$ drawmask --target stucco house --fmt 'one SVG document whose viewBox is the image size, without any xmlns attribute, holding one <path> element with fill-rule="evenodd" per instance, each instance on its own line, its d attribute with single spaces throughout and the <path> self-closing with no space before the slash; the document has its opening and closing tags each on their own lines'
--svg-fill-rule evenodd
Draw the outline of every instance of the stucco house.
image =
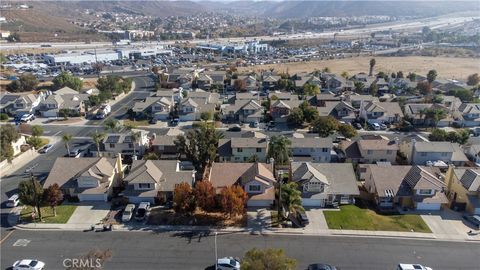
<svg viewBox="0 0 480 270">
<path fill-rule="evenodd" d="M 464 167 L 458 167 L 450 166 L 446 174 L 445 179 L 448 189 L 448 198 L 450 202 L 450 206 L 452 209 L 461 211 L 466 210 L 469 214 L 480 215 L 480 168 Z"/>
<path fill-rule="evenodd" d="M 400 121 L 403 117 L 403 113 L 398 103 L 396 102 L 374 102 L 369 101 L 365 102 L 362 102 L 360 108 L 359 117 L 370 123 L 396 123 Z"/>
<path fill-rule="evenodd" d="M 268 146 L 268 141 L 266 137 L 260 136 L 262 137 L 235 137 L 228 139 L 219 139 L 218 150 L 219 161 L 224 162 L 224 161 L 239 162 L 246 162 L 250 160 L 255 155 L 259 161 L 264 162 L 266 161 L 267 150 Z"/>
<path fill-rule="evenodd" d="M 289 138 L 291 142 L 292 157 L 294 161 L 299 160 L 305 161 L 305 158 L 312 162 L 327 163 L 331 162 L 331 151 L 333 147 L 332 139 L 328 137 L 326 138 L 313 137 L 301 138 L 294 138 Z"/>
<path fill-rule="evenodd" d="M 148 132 L 143 130 L 133 130 L 136 132 L 140 132 L 140 137 L 138 141 L 134 142 L 130 133 L 115 133 L 107 134 L 103 140 L 100 145 L 101 154 L 104 156 L 114 156 L 118 153 L 121 153 L 123 155 L 133 155 L 134 148 L 137 155 L 143 155 L 148 147 L 149 147 L 150 139 L 148 136 Z"/>
<path fill-rule="evenodd" d="M 400 148 L 401 151 L 412 165 L 425 165 L 429 162 L 441 161 L 446 164 L 453 164 L 457 166 L 463 166 L 468 159 L 461 148 L 459 144 L 455 143 L 445 142 L 437 142 L 423 141 L 417 142 L 415 138 L 410 141 L 405 141 L 401 143 Z"/>
<path fill-rule="evenodd" d="M 360 139 L 356 141 L 342 141 L 339 146 L 343 153 L 347 161 L 355 163 L 366 163 L 385 162 L 389 162 L 393 164 L 396 162 L 397 153 L 399 149 L 398 143 L 394 140 L 390 140 L 380 135 L 377 139 Z"/>
</svg>

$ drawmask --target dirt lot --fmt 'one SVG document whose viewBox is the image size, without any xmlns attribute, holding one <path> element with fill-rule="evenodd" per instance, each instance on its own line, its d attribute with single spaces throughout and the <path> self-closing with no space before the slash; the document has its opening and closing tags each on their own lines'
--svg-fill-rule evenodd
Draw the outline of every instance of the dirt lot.
<svg viewBox="0 0 480 270">
<path fill-rule="evenodd" d="M 217 212 L 212 212 L 206 213 L 198 210 L 191 216 L 177 214 L 172 210 L 166 210 L 158 208 L 151 209 L 150 215 L 148 220 L 148 224 L 155 225 L 185 225 L 208 226 L 220 226 L 218 227 L 231 226 L 242 227 L 246 226 L 247 220 L 247 216 L 245 213 L 244 215 L 230 218 L 227 218 L 223 213 Z"/>
<path fill-rule="evenodd" d="M 480 72 L 480 60 L 471 58 L 430 57 L 412 56 L 406 57 L 375 57 L 376 61 L 375 70 L 389 73 L 402 70 L 405 74 L 412 72 L 423 75 L 427 74 L 429 70 L 436 69 L 438 73 L 438 78 L 445 79 L 466 79 L 467 76 L 474 73 Z M 332 60 L 327 60 L 304 62 L 300 62 L 284 64 L 274 64 L 250 67 L 241 67 L 238 71 L 256 70 L 254 71 L 268 70 L 272 68 L 279 72 L 283 72 L 287 71 L 291 74 L 299 72 L 310 72 L 316 70 L 321 70 L 327 66 L 332 72 L 340 74 L 341 72 L 346 71 L 351 75 L 360 72 L 368 72 L 369 68 L 369 61 L 372 57 L 360 57 Z"/>
</svg>

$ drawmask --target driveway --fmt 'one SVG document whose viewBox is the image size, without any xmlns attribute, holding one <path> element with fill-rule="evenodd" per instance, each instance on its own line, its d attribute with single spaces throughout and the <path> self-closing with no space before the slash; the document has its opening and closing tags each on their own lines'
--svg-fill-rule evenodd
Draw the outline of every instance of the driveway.
<svg viewBox="0 0 480 270">
<path fill-rule="evenodd" d="M 328 225 L 327 225 L 325 217 L 323 213 L 324 209 L 317 209 L 311 208 L 313 209 L 305 209 L 306 211 L 307 216 L 309 220 L 309 224 L 305 227 L 305 232 L 315 233 L 319 233 L 326 232 L 328 229 Z"/>
<path fill-rule="evenodd" d="M 421 214 L 421 216 L 426 223 L 430 228 L 433 234 L 444 237 L 450 239 L 464 239 L 468 232 L 473 229 L 462 219 L 462 214 L 449 209 L 442 209 L 444 210 L 432 212 L 432 214 Z"/>
<path fill-rule="evenodd" d="M 271 214 L 270 210 L 263 208 L 257 209 L 253 208 L 249 208 L 247 212 L 247 226 L 253 235 L 254 234 L 260 234 L 265 230 L 269 229 L 271 226 Z"/>
<path fill-rule="evenodd" d="M 110 204 L 105 202 L 84 202 L 79 204 L 74 212 L 66 224 L 73 225 L 86 225 L 84 224 L 93 225 L 101 222 L 101 220 L 105 218 L 110 210 Z"/>
</svg>

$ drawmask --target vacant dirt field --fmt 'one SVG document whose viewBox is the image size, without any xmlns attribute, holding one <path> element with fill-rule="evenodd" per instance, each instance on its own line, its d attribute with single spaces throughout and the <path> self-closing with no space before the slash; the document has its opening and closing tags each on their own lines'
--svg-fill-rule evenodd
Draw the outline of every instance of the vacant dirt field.
<svg viewBox="0 0 480 270">
<path fill-rule="evenodd" d="M 405 75 L 409 72 L 414 72 L 421 75 L 426 75 L 430 69 L 436 69 L 438 73 L 438 78 L 447 79 L 466 79 L 467 76 L 473 73 L 480 73 L 480 59 L 468 58 L 432 57 L 410 56 L 408 57 L 375 57 L 376 61 L 375 71 L 383 71 L 388 73 L 400 71 L 403 71 Z M 332 72 L 340 74 L 341 72 L 346 71 L 351 75 L 360 72 L 368 72 L 369 68 L 369 60 L 372 58 L 363 56 L 343 59 L 291 63 L 283 64 L 273 64 L 239 68 L 240 71 L 256 70 L 254 71 L 268 70 L 272 68 L 279 72 L 283 72 L 287 71 L 291 74 L 299 72 L 310 72 L 316 70 L 321 70 L 327 66 Z"/>
</svg>

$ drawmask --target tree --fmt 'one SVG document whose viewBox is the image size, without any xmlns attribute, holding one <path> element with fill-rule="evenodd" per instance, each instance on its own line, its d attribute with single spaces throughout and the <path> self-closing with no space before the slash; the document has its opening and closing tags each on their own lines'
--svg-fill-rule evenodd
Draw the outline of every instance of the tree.
<svg viewBox="0 0 480 270">
<path fill-rule="evenodd" d="M 420 92 L 423 95 L 430 95 L 432 93 L 432 89 L 431 84 L 426 81 L 422 81 L 417 83 L 417 87 L 416 87 Z"/>
<path fill-rule="evenodd" d="M 288 116 L 287 119 L 288 124 L 294 127 L 300 127 L 303 125 L 304 119 L 303 111 L 299 108 L 294 108 Z"/>
<path fill-rule="evenodd" d="M 99 95 L 103 101 L 111 98 L 116 95 L 119 95 L 123 93 L 127 93 L 130 91 L 132 82 L 131 78 L 122 78 L 119 76 L 111 75 L 107 75 L 109 76 L 99 78 L 96 85 L 100 93 Z"/>
<path fill-rule="evenodd" d="M 27 180 L 20 182 L 18 189 L 18 193 L 20 201 L 22 204 L 31 206 L 35 209 L 39 219 L 42 220 L 40 208 L 43 196 L 44 191 L 40 183 L 37 179 L 32 176 L 32 180 Z"/>
<path fill-rule="evenodd" d="M 371 84 L 369 90 L 370 88 L 370 93 L 372 96 L 376 96 L 378 92 L 378 87 L 376 83 L 375 82 L 371 82 L 373 83 Z"/>
<path fill-rule="evenodd" d="M 54 184 L 49 186 L 44 192 L 45 196 L 45 201 L 48 202 L 53 211 L 55 217 L 56 215 L 56 208 L 63 200 L 63 194 L 58 184 L 54 182 Z"/>
<path fill-rule="evenodd" d="M 234 87 L 235 91 L 240 92 L 241 92 L 245 91 L 247 86 L 245 81 L 241 79 L 236 79 L 234 82 Z"/>
<path fill-rule="evenodd" d="M 320 88 L 316 85 L 308 83 L 304 85 L 303 89 L 304 95 L 309 96 L 314 96 L 320 93 Z"/>
<path fill-rule="evenodd" d="M 31 130 L 33 138 L 34 137 L 39 137 L 43 135 L 44 131 L 43 127 L 37 125 L 33 125 L 35 126 L 32 126 Z"/>
<path fill-rule="evenodd" d="M 458 89 L 453 89 L 448 91 L 448 95 L 452 95 L 459 98 L 462 102 L 469 102 L 473 101 L 474 97 L 472 90 L 460 88 Z"/>
<path fill-rule="evenodd" d="M 357 130 L 350 125 L 346 124 L 340 124 L 338 130 L 344 137 L 349 138 L 355 137 L 357 134 Z"/>
<path fill-rule="evenodd" d="M 136 131 L 132 130 L 130 133 L 131 140 L 133 148 L 133 153 L 132 157 L 135 161 L 136 160 L 137 154 L 136 149 L 136 145 L 139 141 L 140 140 L 142 135 L 140 131 Z"/>
<path fill-rule="evenodd" d="M 430 70 L 427 74 L 427 80 L 430 85 L 432 85 L 432 84 L 436 79 L 437 75 L 437 71 L 435 70 Z"/>
<path fill-rule="evenodd" d="M 15 32 L 11 34 L 7 37 L 7 41 L 10 42 L 20 42 L 21 40 L 20 36 L 18 32 Z"/>
<path fill-rule="evenodd" d="M 446 117 L 446 112 L 442 109 L 428 108 L 423 111 L 426 120 L 430 120 L 433 124 L 435 126 L 437 126 L 438 122 L 442 119 Z"/>
<path fill-rule="evenodd" d="M 319 136 L 323 137 L 327 137 L 335 132 L 338 128 L 338 121 L 334 118 L 330 116 L 321 116 L 323 117 L 319 117 L 313 122 L 312 126 L 314 131 L 319 133 Z"/>
<path fill-rule="evenodd" d="M 118 132 L 120 130 L 121 126 L 119 121 L 115 119 L 110 119 L 112 120 L 107 120 L 104 124 L 104 128 L 109 131 L 113 133 Z"/>
<path fill-rule="evenodd" d="M 100 144 L 102 141 L 106 136 L 106 134 L 101 132 L 100 133 L 96 132 L 95 133 L 91 135 L 92 139 L 94 142 L 96 146 L 97 150 L 97 156 L 99 156 L 100 152 Z"/>
<path fill-rule="evenodd" d="M 331 72 L 330 68 L 328 67 L 326 67 L 322 69 L 322 72 L 328 73 Z"/>
<path fill-rule="evenodd" d="M 448 141 L 452 143 L 456 143 L 463 144 L 467 143 L 468 140 L 470 135 L 468 129 L 463 129 L 458 131 L 458 132 L 454 131 L 448 132 L 442 129 L 437 129 L 437 128 L 433 130 L 432 131 L 428 138 L 431 141 Z"/>
<path fill-rule="evenodd" d="M 446 141 L 447 134 L 448 134 L 445 130 L 441 129 L 433 129 L 431 133 L 428 138 L 431 141 Z"/>
<path fill-rule="evenodd" d="M 414 82 L 416 79 L 416 74 L 414 73 L 409 73 L 407 76 L 408 79 L 412 82 Z"/>
<path fill-rule="evenodd" d="M 392 72 L 391 74 L 391 78 L 395 79 L 396 77 L 396 73 Z"/>
<path fill-rule="evenodd" d="M 341 78 L 342 77 L 346 79 L 349 77 L 349 73 L 347 71 L 343 71 L 341 74 Z"/>
<path fill-rule="evenodd" d="M 360 81 L 357 81 L 355 82 L 354 83 L 355 92 L 357 93 L 359 93 L 363 92 L 364 87 L 365 89 L 365 85 L 364 83 Z"/>
<path fill-rule="evenodd" d="M 60 74 L 53 79 L 53 87 L 56 91 L 57 90 L 64 87 L 68 87 L 77 91 L 81 90 L 81 89 L 83 85 L 83 81 L 80 79 L 66 72 L 61 72 Z"/>
<path fill-rule="evenodd" d="M 174 210 L 178 213 L 185 214 L 189 214 L 193 213 L 196 207 L 194 195 L 190 185 L 187 183 L 183 182 L 175 186 L 174 191 L 173 200 L 173 204 Z"/>
<path fill-rule="evenodd" d="M 294 182 L 290 182 L 281 186 L 281 196 L 282 204 L 288 212 L 290 214 L 294 214 L 298 212 L 299 211 L 304 211 L 304 209 L 302 205 L 302 201 L 301 192 L 298 188 L 298 184 Z"/>
<path fill-rule="evenodd" d="M 397 78 L 404 78 L 404 75 L 402 71 L 398 71 L 396 75 Z"/>
<path fill-rule="evenodd" d="M 241 186 L 236 185 L 223 188 L 220 194 L 220 202 L 222 211 L 230 217 L 237 215 L 242 214 L 244 210 L 245 204 L 248 198 L 248 196 L 245 192 Z"/>
<path fill-rule="evenodd" d="M 480 77 L 478 73 L 474 73 L 474 74 L 469 75 L 467 79 L 467 85 L 472 86 L 476 86 L 478 83 L 479 85 Z"/>
<path fill-rule="evenodd" d="M 284 249 L 276 249 L 272 248 L 263 250 L 254 248 L 248 251 L 247 251 L 242 261 L 241 270 L 266 270 L 264 269 L 272 270 L 291 270 L 296 269 L 297 263 L 295 259 L 289 258 L 285 255 Z"/>
<path fill-rule="evenodd" d="M 158 160 L 160 158 L 159 155 L 154 152 L 150 152 L 143 155 L 143 160 Z"/>
<path fill-rule="evenodd" d="M 302 111 L 304 117 L 304 121 L 310 123 L 314 120 L 319 116 L 318 110 L 315 107 L 311 106 L 310 105 L 307 101 L 305 101 L 301 103 L 299 107 Z"/>
<path fill-rule="evenodd" d="M 67 149 L 67 154 L 71 153 L 70 152 L 69 144 L 72 140 L 73 138 L 74 137 L 70 134 L 67 133 L 62 136 L 62 140 L 64 143 L 65 148 Z"/>
<path fill-rule="evenodd" d="M 5 158 L 9 162 L 11 162 L 13 158 L 14 152 L 14 150 L 11 143 L 17 141 L 20 137 L 21 136 L 14 126 L 10 124 L 7 124 L 5 125 L 0 126 L 0 159 L 2 162 Z"/>
<path fill-rule="evenodd" d="M 195 183 L 195 186 L 193 191 L 197 205 L 204 211 L 208 211 L 212 210 L 215 206 L 215 189 L 211 183 L 211 182 L 207 180 L 202 180 L 204 181 L 199 181 Z"/>
<path fill-rule="evenodd" d="M 373 58 L 372 58 L 369 63 L 370 68 L 369 71 L 369 76 L 372 76 L 374 68 L 374 67 L 376 64 L 376 60 Z"/>
<path fill-rule="evenodd" d="M 286 137 L 282 135 L 278 136 L 272 136 L 270 141 L 269 144 L 267 156 L 269 158 L 274 158 L 275 162 L 275 164 L 287 164 L 292 153 L 291 152 L 291 141 Z"/>
<path fill-rule="evenodd" d="M 33 74 L 27 73 L 22 75 L 18 78 L 18 79 L 11 82 L 7 87 L 9 91 L 16 92 L 22 92 L 33 91 L 37 86 L 39 82 L 38 82 L 37 78 Z"/>
<path fill-rule="evenodd" d="M 205 167 L 213 162 L 216 156 L 218 140 L 223 137 L 223 134 L 216 130 L 213 126 L 202 123 L 199 128 L 191 129 L 184 135 L 179 135 L 175 141 L 175 144 L 179 153 L 185 155 L 188 160 L 191 160 L 197 172 L 203 172 Z"/>
<path fill-rule="evenodd" d="M 200 119 L 204 121 L 207 121 L 212 119 L 212 112 L 208 111 L 204 112 L 203 111 L 200 115 Z"/>
</svg>

